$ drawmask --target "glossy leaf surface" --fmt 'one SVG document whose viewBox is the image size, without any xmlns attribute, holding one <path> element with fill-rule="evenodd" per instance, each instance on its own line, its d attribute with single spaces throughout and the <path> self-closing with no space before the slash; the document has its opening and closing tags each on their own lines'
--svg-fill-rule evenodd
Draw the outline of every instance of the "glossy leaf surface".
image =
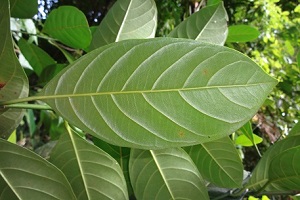
<svg viewBox="0 0 300 200">
<path fill-rule="evenodd" d="M 225 9 L 223 3 L 219 3 L 219 4 L 208 6 L 193 14 L 184 21 L 179 24 L 168 36 L 178 38 L 187 38 L 219 45 L 223 45 L 226 39 L 228 30 L 227 29 L 227 14 Z"/>
<path fill-rule="evenodd" d="M 129 166 L 130 174 L 130 179 L 137 199 L 151 199 L 155 200 L 166 199 L 201 199 L 205 200 L 208 199 L 207 189 L 205 187 L 201 177 L 196 167 L 191 159 L 185 151 L 179 148 L 172 148 L 174 149 L 152 150 L 143 150 L 133 149 L 131 150 Z"/>
<path fill-rule="evenodd" d="M 38 0 L 10 0 L 10 4 L 11 16 L 17 18 L 31 18 L 36 14 L 38 13 Z"/>
<path fill-rule="evenodd" d="M 94 49 L 104 45 L 123 40 L 130 39 L 136 39 L 153 38 L 155 35 L 157 23 L 157 9 L 154 0 L 124 0 L 120 1 L 117 1 L 109 11 L 98 27 L 94 32 L 92 41 L 91 45 L 91 49 Z"/>
<path fill-rule="evenodd" d="M 154 149 L 197 144 L 209 141 L 229 135 L 241 126 L 253 116 L 263 102 L 267 95 L 276 84 L 276 80 L 269 76 L 249 58 L 233 50 L 224 47 L 185 39 L 163 38 L 143 40 L 129 40 L 112 44 L 91 52 L 75 62 L 49 83 L 40 94 L 38 98 L 43 99 L 59 114 L 65 118 L 71 123 L 105 141 L 120 146 L 134 147 L 146 149 Z"/>
<path fill-rule="evenodd" d="M 64 172 L 72 187 L 77 198 L 83 200 L 87 199 L 91 200 L 96 199 L 128 199 L 126 184 L 122 171 L 116 160 L 115 160 L 104 151 L 89 143 L 75 133 L 70 131 L 70 133 L 62 135 L 50 156 L 50 161 Z"/>
<path fill-rule="evenodd" d="M 0 189 L 1 199 L 17 200 L 22 199 L 43 199 L 48 200 L 65 199 L 74 200 L 76 199 L 68 181 L 62 172 L 53 165 L 34 153 L 26 149 L 14 144 L 12 144 L 7 141 L 0 139 Z"/>
<path fill-rule="evenodd" d="M 232 188 L 241 186 L 243 178 L 243 167 L 242 162 L 236 149 L 232 141 L 229 137 L 225 137 L 220 139 L 205 143 L 204 144 L 187 147 L 186 150 L 191 157 L 203 177 L 210 182 L 221 187 Z"/>
<path fill-rule="evenodd" d="M 10 20 L 8 0 L 2 0 L 0 3 L 0 33 L 1 37 L 0 44 L 0 101 L 5 101 L 13 99 L 16 99 L 28 96 L 28 81 L 26 76 L 15 54 L 12 41 L 10 30 Z M 19 124 L 24 114 L 23 110 L 9 109 L 0 109 L 0 137 L 4 138 L 8 138 L 13 131 Z"/>
<path fill-rule="evenodd" d="M 226 42 L 248 42 L 257 39 L 260 33 L 259 32 L 256 28 L 246 25 L 235 25 L 233 26 L 229 26 L 228 31 L 228 36 Z"/>
<path fill-rule="evenodd" d="M 80 10 L 75 7 L 69 6 L 62 6 L 57 9 L 51 11 L 44 25 L 43 31 L 48 34 L 52 37 L 71 47 L 75 48 L 79 48 L 83 49 L 89 46 L 92 38 L 88 23 L 84 14 Z"/>
</svg>

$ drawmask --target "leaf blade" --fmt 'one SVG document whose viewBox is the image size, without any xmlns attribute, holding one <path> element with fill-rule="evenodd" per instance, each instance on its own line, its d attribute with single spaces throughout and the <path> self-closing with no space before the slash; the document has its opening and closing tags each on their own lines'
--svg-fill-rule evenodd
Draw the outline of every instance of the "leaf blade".
<svg viewBox="0 0 300 200">
<path fill-rule="evenodd" d="M 246 25 L 233 25 L 235 26 L 230 26 L 228 29 L 228 36 L 226 42 L 248 42 L 257 39 L 260 33 L 259 32 L 256 28 Z"/>
</svg>

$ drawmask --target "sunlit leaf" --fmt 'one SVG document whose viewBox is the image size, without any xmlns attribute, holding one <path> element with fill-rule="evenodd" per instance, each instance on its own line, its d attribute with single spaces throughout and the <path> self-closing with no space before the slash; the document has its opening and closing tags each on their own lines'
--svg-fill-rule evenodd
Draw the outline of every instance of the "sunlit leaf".
<svg viewBox="0 0 300 200">
<path fill-rule="evenodd" d="M 103 46 L 110 43 L 117 42 L 122 40 L 131 39 L 136 39 L 153 38 L 155 35 L 157 23 L 157 11 L 156 6 L 154 0 L 124 0 L 120 1 L 117 1 L 109 11 L 98 27 L 94 32 L 92 41 L 91 45 L 91 49 L 94 49 L 98 47 Z"/>
<path fill-rule="evenodd" d="M 1 139 L 0 140 L 0 189 L 1 199 L 17 200 L 22 199 L 59 199 L 67 199 L 69 200 L 76 199 L 68 181 L 62 172 L 53 165 L 34 153 L 24 148 Z"/>
<path fill-rule="evenodd" d="M 259 32 L 256 28 L 246 25 L 232 25 L 234 26 L 229 26 L 228 31 L 228 36 L 226 42 L 248 42 L 257 39 L 260 33 Z"/>
<path fill-rule="evenodd" d="M 228 30 L 227 29 L 227 14 L 225 9 L 223 3 L 219 3 L 219 4 L 208 6 L 193 14 L 184 21 L 177 26 L 168 36 L 170 37 L 183 38 L 187 38 L 219 45 L 223 45 L 226 39 Z"/>
<path fill-rule="evenodd" d="M 15 54 L 13 46 L 12 41 L 10 30 L 10 20 L 8 0 L 0 0 L 0 33 L 1 37 L 0 44 L 0 101 L 5 101 L 13 99 L 16 99 L 28 96 L 28 81 L 26 76 Z M 24 110 L 8 109 L 0 109 L 0 137 L 4 138 L 8 138 L 9 136 L 19 124 L 24 114 Z"/>
<path fill-rule="evenodd" d="M 38 0 L 10 0 L 10 2 L 11 16 L 17 18 L 31 18 L 36 14 L 38 13 Z"/>
<path fill-rule="evenodd" d="M 267 74 L 249 58 L 235 51 L 225 47 L 185 39 L 160 38 L 144 40 L 129 40 L 111 44 L 98 49 L 88 54 L 75 62 L 53 79 L 44 89 L 37 98 L 45 100 L 54 110 L 68 121 L 85 131 L 109 143 L 120 146 L 135 147 L 145 149 L 154 149 L 167 147 L 184 146 L 202 143 L 229 135 L 249 120 L 253 116 L 277 82 Z"/>
<path fill-rule="evenodd" d="M 184 150 L 177 148 L 172 149 L 154 150 L 143 150 L 133 149 L 131 150 L 129 166 L 131 182 L 137 199 L 150 199 L 154 200 L 167 199 L 199 199 L 203 200 L 208 199 L 207 189 L 205 187 L 201 177 L 196 167 L 191 159 Z"/>
<path fill-rule="evenodd" d="M 263 139 L 255 134 L 252 134 L 253 139 L 252 141 L 245 135 L 240 135 L 235 139 L 235 143 L 238 145 L 245 146 L 249 147 L 254 145 L 257 144 L 261 143 L 263 140 Z"/>
</svg>

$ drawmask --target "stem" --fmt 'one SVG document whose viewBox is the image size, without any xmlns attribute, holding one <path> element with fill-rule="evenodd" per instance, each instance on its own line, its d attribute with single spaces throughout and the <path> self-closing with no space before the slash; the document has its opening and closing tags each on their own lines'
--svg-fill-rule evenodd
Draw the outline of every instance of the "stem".
<svg viewBox="0 0 300 200">
<path fill-rule="evenodd" d="M 13 104 L 22 103 L 30 101 L 33 101 L 43 99 L 37 96 L 32 96 L 34 97 L 28 97 L 24 98 L 16 99 L 5 101 L 0 102 L 0 106 L 2 107 Z"/>
<path fill-rule="evenodd" d="M 19 31 L 13 30 L 12 32 L 16 33 L 20 33 L 32 36 L 34 36 L 44 39 L 52 41 L 50 40 L 55 41 L 56 41 L 56 39 L 43 35 L 34 34 L 23 31 Z"/>
<path fill-rule="evenodd" d="M 52 108 L 50 106 L 46 105 L 31 104 L 17 103 L 19 104 L 5 105 L 1 106 L 0 110 L 2 107 L 3 109 L 7 108 L 11 108 L 26 109 L 30 109 L 45 110 L 52 110 Z"/>
</svg>

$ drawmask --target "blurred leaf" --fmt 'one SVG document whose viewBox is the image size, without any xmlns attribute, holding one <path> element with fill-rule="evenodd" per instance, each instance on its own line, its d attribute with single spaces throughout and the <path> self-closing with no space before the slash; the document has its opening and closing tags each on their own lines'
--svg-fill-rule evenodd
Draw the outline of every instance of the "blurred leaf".
<svg viewBox="0 0 300 200">
<path fill-rule="evenodd" d="M 7 101 L 12 99 L 16 99 L 28 96 L 28 81 L 26 76 L 15 54 L 12 41 L 10 29 L 10 22 L 9 7 L 8 0 L 0 0 L 0 36 L 1 34 L 0 46 L 0 101 Z M 8 138 L 12 132 L 16 129 L 22 119 L 24 114 L 24 110 L 18 109 L 0 109 L 0 137 L 4 138 Z"/>
<path fill-rule="evenodd" d="M 43 31 L 48 34 L 52 37 L 71 47 L 83 49 L 89 46 L 92 38 L 88 23 L 86 18 L 84 14 L 80 10 L 75 7 L 69 6 L 60 6 L 58 9 L 52 10 L 48 17 L 47 17 L 46 21 L 44 25 Z"/>
<path fill-rule="evenodd" d="M 91 46 L 91 50 L 110 43 L 117 42 L 122 40 L 131 39 L 136 39 L 153 38 L 155 35 L 157 23 L 157 11 L 156 6 L 154 0 L 123 0 L 121 1 L 117 1 L 109 11 L 98 27 L 94 32 L 92 41 Z"/>
<path fill-rule="evenodd" d="M 256 28 L 246 25 L 232 25 L 234 26 L 229 26 L 228 31 L 228 36 L 226 42 L 248 42 L 257 39 L 260 33 L 259 32 Z"/>
<path fill-rule="evenodd" d="M 294 126 L 289 133 L 288 136 L 300 135 L 300 119 L 297 124 L 294 125 Z"/>
<path fill-rule="evenodd" d="M 203 177 L 210 182 L 218 186 L 226 188 L 231 188 L 240 187 L 242 183 L 243 177 L 243 165 L 235 146 L 232 141 L 229 137 L 225 137 L 220 139 L 209 142 L 199 145 L 188 147 L 187 146 L 186 150 L 191 157 Z"/>
<path fill-rule="evenodd" d="M 219 4 L 222 0 L 208 0 L 207 2 L 207 6 L 210 6 L 215 4 Z"/>
<path fill-rule="evenodd" d="M 34 153 L 26 149 L 14 144 L 12 144 L 4 140 L 0 139 L 0 187 L 1 199 L 17 200 L 22 199 L 67 199 L 69 200 L 76 199 L 68 181 L 62 172 L 53 165 Z"/>
<path fill-rule="evenodd" d="M 38 13 L 38 0 L 10 0 L 10 3 L 11 17 L 18 18 L 31 18 L 36 14 Z M 4 0 L 0 0 L 2 1 Z"/>
<path fill-rule="evenodd" d="M 17 140 L 16 131 L 15 129 L 12 134 L 11 134 L 7 140 L 8 141 L 14 144 L 16 144 Z"/>
<path fill-rule="evenodd" d="M 243 134 L 244 135 L 240 135 L 236 138 L 235 143 L 238 145 L 249 147 L 254 145 L 257 144 L 261 143 L 263 140 L 263 139 L 255 134 L 252 134 L 253 140 L 252 140 L 247 136 Z"/>
<path fill-rule="evenodd" d="M 295 51 L 294 48 L 289 40 L 286 40 L 284 43 L 285 47 L 285 51 L 288 53 L 289 53 L 290 56 L 294 56 Z"/>
<path fill-rule="evenodd" d="M 96 199 L 128 199 L 126 184 L 121 168 L 115 160 L 105 152 L 97 147 L 89 143 L 70 130 L 69 129 L 69 134 L 63 134 L 54 148 L 50 156 L 50 161 L 64 172 L 72 187 L 77 199 L 87 199 L 91 200 Z"/>
<path fill-rule="evenodd" d="M 25 120 L 27 124 L 30 137 L 33 137 L 33 135 L 36 130 L 36 121 L 35 116 L 32 109 L 27 109 L 25 113 Z"/>
<path fill-rule="evenodd" d="M 218 4 L 206 7 L 197 12 L 193 14 L 184 21 L 179 24 L 168 36 L 178 38 L 186 38 L 214 44 L 223 45 L 226 39 L 228 30 L 227 27 L 227 23 L 228 17 L 225 9 L 223 3 Z"/>
<path fill-rule="evenodd" d="M 300 50 L 297 55 L 298 68 L 300 71 Z"/>
<path fill-rule="evenodd" d="M 150 199 L 154 200 L 167 199 L 200 199 L 202 200 L 209 199 L 207 191 L 200 174 L 193 162 L 186 152 L 179 148 L 172 148 L 174 149 L 152 150 L 144 150 L 132 149 L 130 156 L 129 167 L 130 179 L 137 199 Z"/>
</svg>

